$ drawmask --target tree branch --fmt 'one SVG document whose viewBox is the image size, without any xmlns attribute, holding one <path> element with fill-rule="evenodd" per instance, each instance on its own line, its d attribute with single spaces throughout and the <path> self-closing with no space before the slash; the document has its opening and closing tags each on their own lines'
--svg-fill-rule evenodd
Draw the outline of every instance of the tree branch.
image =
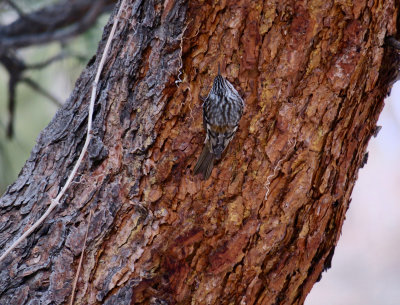
<svg viewBox="0 0 400 305">
<path fill-rule="evenodd" d="M 6 134 L 7 138 L 11 139 L 14 133 L 14 118 L 15 114 L 16 94 L 16 86 L 19 80 L 19 74 L 15 75 L 11 75 L 9 81 L 9 88 L 8 109 L 8 114 L 9 114 L 7 127 Z"/>
<path fill-rule="evenodd" d="M 105 62 L 106 57 L 119 20 L 121 15 L 122 9 L 125 5 L 126 0 L 122 0 L 117 14 L 114 19 L 114 23 L 111 30 L 104 48 L 100 62 L 98 66 L 96 75 L 93 83 L 89 107 L 88 112 L 88 123 L 86 139 L 83 147 L 78 159 L 69 175 L 67 180 L 65 184 L 61 190 L 55 198 L 51 200 L 51 203 L 44 214 L 20 237 L 9 247 L 6 250 L 0 257 L 0 262 L 4 260 L 5 257 L 32 233 L 35 229 L 41 225 L 48 216 L 59 204 L 62 197 L 68 189 L 80 165 L 86 152 L 90 142 L 91 137 L 92 125 L 92 121 L 98 81 Z"/>
<path fill-rule="evenodd" d="M 84 31 L 92 25 L 100 14 L 110 9 L 110 5 L 116 2 L 112 0 L 101 0 L 97 1 L 83 0 L 77 0 L 73 1 L 66 1 L 52 5 L 31 13 L 27 14 L 10 24 L 5 26 L 0 26 L 0 46 L 11 48 L 17 48 L 46 43 L 57 40 L 68 38 Z"/>
<path fill-rule="evenodd" d="M 0 39 L 2 47 L 10 47 L 17 48 L 26 47 L 32 45 L 37 45 L 47 43 L 53 41 L 58 41 L 67 39 L 82 33 L 88 29 L 96 20 L 98 16 L 102 13 L 105 6 L 105 1 L 100 0 L 94 2 L 90 9 L 86 11 L 86 14 L 79 20 L 74 20 L 74 22 L 65 27 L 52 31 L 45 30 L 37 33 L 31 34 L 22 34 L 17 36 L 11 35 L 1 37 L 1 28 L 0 31 Z M 49 25 L 50 29 L 52 27 Z"/>
<path fill-rule="evenodd" d="M 26 15 L 25 14 L 13 1 L 9 0 L 4 0 L 4 2 L 5 2 L 13 9 L 14 9 L 21 18 L 26 18 Z"/>
<path fill-rule="evenodd" d="M 26 68 L 29 69 L 42 69 L 53 63 L 53 62 L 61 60 L 70 55 L 63 51 L 58 54 L 42 62 L 37 63 L 33 64 L 26 64 Z"/>
<path fill-rule="evenodd" d="M 47 6 L 34 12 L 29 13 L 25 13 L 11 0 L 6 0 L 6 3 L 19 14 L 20 18 L 8 25 L 0 26 L 0 61 L 5 67 L 8 72 L 10 78 L 9 85 L 9 100 L 8 104 L 9 114 L 9 120 L 7 128 L 7 137 L 11 138 L 13 134 L 13 125 L 14 119 L 16 87 L 19 81 L 23 81 L 35 90 L 52 101 L 58 106 L 62 105 L 58 100 L 38 84 L 29 78 L 22 78 L 23 71 L 30 69 L 40 69 L 45 67 L 55 61 L 63 58 L 68 55 L 61 53 L 41 63 L 26 65 L 24 61 L 17 57 L 15 50 L 19 48 L 56 41 L 62 42 L 85 31 L 92 26 L 100 15 L 111 8 L 111 4 L 115 4 L 115 0 L 101 0 L 97 1 L 83 0 L 79 0 L 65 1 Z"/>
<path fill-rule="evenodd" d="M 30 78 L 26 77 L 20 79 L 20 81 L 25 83 L 29 86 L 34 90 L 41 94 L 47 98 L 54 103 L 57 107 L 61 107 L 62 105 L 62 103 L 55 97 L 50 93 L 48 92 L 37 83 Z"/>
</svg>

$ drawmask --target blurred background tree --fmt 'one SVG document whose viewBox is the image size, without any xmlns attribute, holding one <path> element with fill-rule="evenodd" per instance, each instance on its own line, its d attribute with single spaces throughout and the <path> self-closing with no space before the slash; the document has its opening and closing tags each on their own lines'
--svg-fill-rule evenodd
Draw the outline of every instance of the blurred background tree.
<svg viewBox="0 0 400 305">
<path fill-rule="evenodd" d="M 66 1 L 44 0 L 33 1 L 23 0 L 0 0 L 0 195 L 4 192 L 7 186 L 15 180 L 30 152 L 40 131 L 45 127 L 54 115 L 59 106 L 64 102 L 70 93 L 77 78 L 90 58 L 95 53 L 102 32 L 115 1 L 106 0 L 96 1 L 80 0 Z"/>
</svg>

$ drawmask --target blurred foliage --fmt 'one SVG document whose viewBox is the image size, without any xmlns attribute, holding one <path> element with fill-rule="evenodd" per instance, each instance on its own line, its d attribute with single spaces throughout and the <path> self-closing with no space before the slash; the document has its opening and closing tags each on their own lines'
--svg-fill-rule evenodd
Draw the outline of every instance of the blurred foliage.
<svg viewBox="0 0 400 305">
<path fill-rule="evenodd" d="M 15 118 L 15 134 L 12 140 L 7 139 L 5 127 L 9 119 L 7 110 L 8 94 L 8 75 L 5 69 L 0 65 L 0 196 L 5 191 L 8 185 L 15 181 L 22 167 L 29 156 L 31 150 L 35 144 L 35 140 L 41 131 L 50 121 L 57 110 L 56 105 L 23 83 L 18 85 L 16 94 L 17 100 Z M 62 51 L 68 54 L 79 54 L 79 58 L 68 56 L 61 60 L 55 62 L 43 69 L 27 71 L 25 75 L 34 80 L 63 103 L 72 91 L 76 80 L 88 61 L 95 53 L 105 25 L 108 19 L 108 15 L 102 15 L 93 27 L 82 35 L 70 40 L 64 46 L 57 43 L 32 47 L 21 50 L 18 54 L 28 65 L 44 61 L 58 54 Z M 44 1 L 14 1 L 25 13 L 30 11 L 55 2 L 48 0 Z M 9 22 L 18 17 L 15 12 L 5 6 L 3 1 L 0 5 L 0 18 L 2 24 Z"/>
</svg>

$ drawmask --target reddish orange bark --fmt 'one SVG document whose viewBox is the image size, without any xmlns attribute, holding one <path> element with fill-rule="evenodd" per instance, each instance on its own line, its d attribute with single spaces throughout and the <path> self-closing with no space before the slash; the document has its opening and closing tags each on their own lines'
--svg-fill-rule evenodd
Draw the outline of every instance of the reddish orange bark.
<svg viewBox="0 0 400 305">
<path fill-rule="evenodd" d="M 74 274 L 77 265 L 89 211 L 94 210 L 77 298 L 79 304 L 301 304 L 324 269 L 328 268 L 339 236 L 359 167 L 391 83 L 391 74 L 396 57 L 392 49 L 384 44 L 385 37 L 396 33 L 397 4 L 393 1 L 362 1 L 344 2 L 322 1 L 183 1 L 132 2 L 126 10 L 103 76 L 96 115 L 96 139 L 88 156 L 89 162 L 80 169 L 80 183 L 73 186 L 64 209 L 58 212 L 50 224 L 51 232 L 32 238 L 25 257 L 13 256 L 6 270 L 9 280 L 21 279 L 21 288 L 36 292 L 35 280 L 21 278 L 21 272 L 12 275 L 12 266 L 24 262 L 32 268 L 46 262 L 53 268 L 37 272 L 40 288 L 50 279 L 45 289 L 60 305 L 68 299 Z M 216 165 L 210 179 L 205 182 L 191 173 L 204 141 L 201 102 L 198 97 L 207 93 L 217 72 L 218 62 L 223 65 L 223 73 L 242 95 L 246 103 L 246 109 L 237 134 L 220 163 Z M 32 159 L 34 178 L 31 183 L 37 183 L 57 170 L 63 172 L 70 162 L 63 143 L 76 153 L 85 125 L 75 116 L 68 121 L 69 112 L 84 112 L 88 89 L 87 80 L 94 68 L 89 67 L 79 81 L 71 101 L 40 138 Z M 8 203 L 24 195 L 27 183 L 20 178 L 4 197 Z M 56 134 L 57 121 L 67 120 L 68 129 Z M 45 253 L 32 261 L 40 243 L 47 243 Z M 16 291 L 7 286 L 2 295 L 6 301 Z M 8 217 L 22 218 L 18 210 L 11 208 Z M 43 186 L 52 194 L 58 183 Z M 51 134 L 52 144 L 46 149 L 46 133 Z M 47 157 L 43 171 L 37 160 Z M 1 234 L 9 238 L 11 230 Z M 63 135 L 65 142 L 55 141 Z M 32 209 L 42 210 L 37 203 Z M 47 294 L 35 295 L 38 300 Z"/>
</svg>

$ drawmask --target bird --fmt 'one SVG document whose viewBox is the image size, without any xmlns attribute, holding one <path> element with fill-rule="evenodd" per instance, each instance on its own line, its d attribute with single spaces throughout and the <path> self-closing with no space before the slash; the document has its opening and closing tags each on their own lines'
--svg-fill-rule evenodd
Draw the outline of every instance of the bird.
<svg viewBox="0 0 400 305">
<path fill-rule="evenodd" d="M 238 92 L 230 82 L 220 74 L 220 65 L 218 65 L 218 74 L 213 81 L 213 85 L 207 97 L 203 99 L 203 127 L 206 132 L 205 144 L 196 164 L 193 171 L 194 175 L 201 174 L 206 181 L 210 176 L 214 165 L 215 160 L 220 160 L 223 153 L 234 136 L 237 130 L 239 122 L 242 116 L 244 107 L 244 101 Z"/>
</svg>

